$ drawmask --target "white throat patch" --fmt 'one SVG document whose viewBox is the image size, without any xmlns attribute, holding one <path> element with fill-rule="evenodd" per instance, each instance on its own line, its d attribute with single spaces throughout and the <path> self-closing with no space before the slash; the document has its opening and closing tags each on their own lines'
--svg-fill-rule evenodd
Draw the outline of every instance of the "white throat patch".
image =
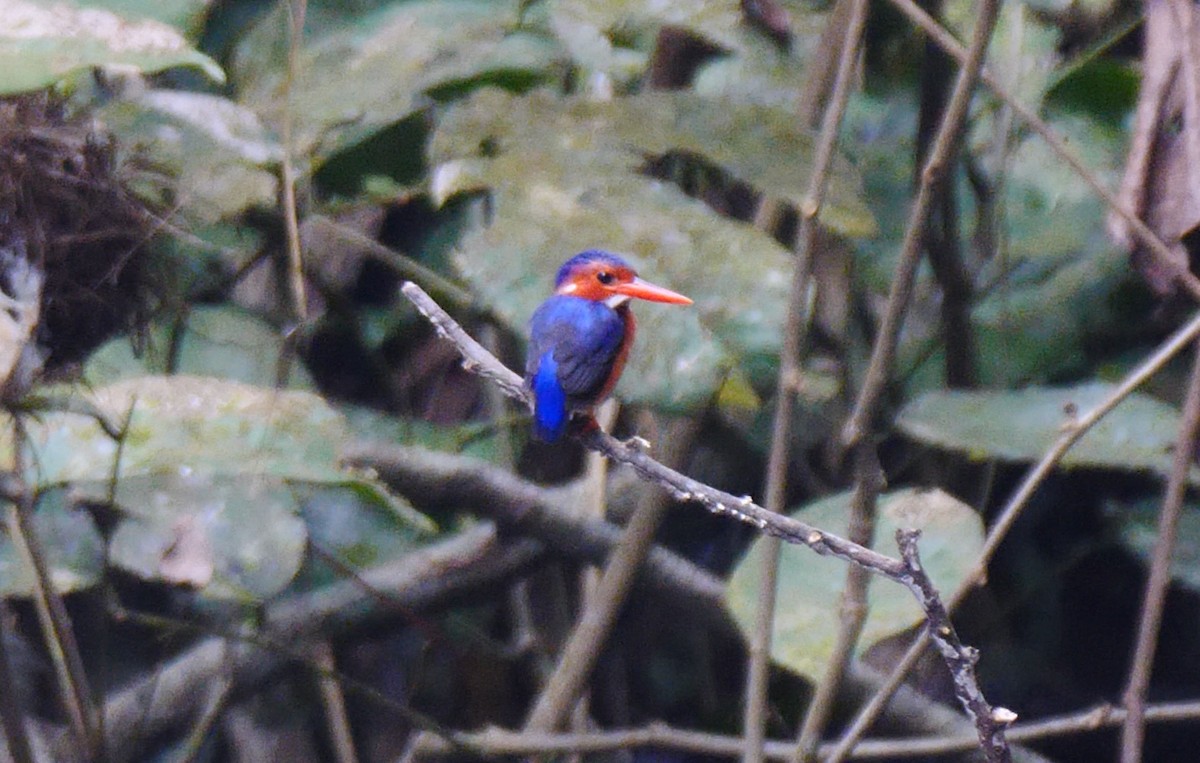
<svg viewBox="0 0 1200 763">
<path fill-rule="evenodd" d="M 630 299 L 629 295 L 615 294 L 604 300 L 604 304 L 613 309 L 617 308 L 623 304 L 627 303 Z"/>
</svg>

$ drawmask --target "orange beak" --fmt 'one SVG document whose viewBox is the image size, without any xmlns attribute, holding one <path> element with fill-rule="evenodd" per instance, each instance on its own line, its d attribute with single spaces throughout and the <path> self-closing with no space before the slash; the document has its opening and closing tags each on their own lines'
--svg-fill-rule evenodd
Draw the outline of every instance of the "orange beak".
<svg viewBox="0 0 1200 763">
<path fill-rule="evenodd" d="M 686 305 L 694 303 L 691 299 L 683 295 L 635 277 L 631 282 L 614 284 L 611 288 L 612 292 L 631 297 L 656 302 Z"/>
</svg>

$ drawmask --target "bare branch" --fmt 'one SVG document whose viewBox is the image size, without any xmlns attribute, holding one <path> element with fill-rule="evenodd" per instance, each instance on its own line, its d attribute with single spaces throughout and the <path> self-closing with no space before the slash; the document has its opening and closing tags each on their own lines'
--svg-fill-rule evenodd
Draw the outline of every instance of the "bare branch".
<svg viewBox="0 0 1200 763">
<path fill-rule="evenodd" d="M 910 301 L 928 218 L 938 187 L 943 181 L 957 151 L 972 93 L 981 73 L 985 54 L 998 14 L 999 0 L 986 0 L 980 4 L 971 45 L 964 59 L 949 102 L 920 177 L 921 181 L 907 221 L 904 239 L 884 315 L 880 323 L 869 366 L 853 411 L 842 430 L 841 439 L 844 448 L 856 447 L 869 430 L 881 396 L 891 374 L 892 363 L 904 317 Z"/>
<path fill-rule="evenodd" d="M 651 747 L 716 756 L 735 757 L 742 750 L 742 738 L 680 729 L 656 723 L 646 727 L 581 734 L 557 734 L 514 732 L 493 728 L 460 737 L 475 748 L 493 755 L 529 755 L 563 753 L 592 753 L 641 747 Z M 862 743 L 853 751 L 852 760 L 866 760 L 909 758 L 924 759 L 978 748 L 978 740 L 972 735 L 961 734 L 870 740 Z M 1122 709 L 1104 705 L 1092 709 L 1011 727 L 1006 734 L 1012 742 L 1030 742 L 1088 732 L 1119 725 L 1127 715 Z M 1146 720 L 1152 722 L 1193 721 L 1200 717 L 1200 701 L 1153 704 L 1146 709 Z M 421 733 L 412 745 L 414 752 L 429 755 L 443 755 L 453 751 L 445 742 L 431 735 Z M 790 760 L 794 745 L 789 740 L 772 740 L 764 743 L 765 758 L 781 761 Z M 826 759 L 833 745 L 825 744 L 819 750 L 819 758 Z"/>
<path fill-rule="evenodd" d="M 920 569 L 905 561 L 887 556 L 796 519 L 772 512 L 754 503 L 749 496 L 739 498 L 702 483 L 665 466 L 649 456 L 644 449 L 621 442 L 596 427 L 575 436 L 584 446 L 605 455 L 612 461 L 630 466 L 643 478 L 664 487 L 676 500 L 700 504 L 713 513 L 727 516 L 752 525 L 768 536 L 779 538 L 789 543 L 806 546 L 819 554 L 837 557 L 889 578 L 909 588 L 923 607 L 938 600 L 932 584 Z M 518 376 L 476 342 L 416 284 L 409 282 L 402 285 L 402 291 L 434 324 L 442 335 L 452 341 L 465 359 L 464 366 L 485 377 L 497 380 L 507 393 L 529 405 L 531 401 Z M 1002 733 L 988 733 L 989 745 L 984 751 L 990 761 L 1008 760 Z M 972 714 L 985 707 L 989 720 L 1002 723 L 1004 712 L 993 713 L 984 701 L 963 706 Z M 951 665 L 951 669 L 973 673 L 973 664 Z M 988 719 L 975 718 L 976 725 L 982 728 Z"/>
<path fill-rule="evenodd" d="M 906 565 L 911 575 L 907 584 L 920 603 L 927 619 L 926 631 L 937 646 L 952 674 L 956 696 L 976 725 L 979 741 L 988 761 L 1006 761 L 1010 755 L 1004 736 L 1005 728 L 1016 720 L 1016 715 L 1005 708 L 992 708 L 984 697 L 976 679 L 974 667 L 978 659 L 977 649 L 963 646 L 933 584 L 924 571 L 919 558 L 917 542 L 920 532 L 913 530 L 898 530 L 896 538 Z"/>
</svg>

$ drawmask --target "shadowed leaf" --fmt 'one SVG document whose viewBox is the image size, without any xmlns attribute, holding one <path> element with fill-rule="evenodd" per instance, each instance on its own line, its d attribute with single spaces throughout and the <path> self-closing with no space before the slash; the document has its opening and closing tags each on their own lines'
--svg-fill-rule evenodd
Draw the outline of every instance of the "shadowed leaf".
<svg viewBox="0 0 1200 763">
<path fill-rule="evenodd" d="M 1149 568 L 1159 534 L 1158 523 L 1163 500 L 1159 497 L 1119 505 L 1117 516 L 1120 538 L 1124 546 L 1131 551 Z M 1185 503 L 1179 518 L 1176 530 L 1175 544 L 1171 554 L 1170 569 L 1172 579 L 1194 592 L 1200 591 L 1200 507 L 1194 503 Z"/>
<path fill-rule="evenodd" d="M 101 110 L 105 121 L 123 143 L 139 151 L 159 169 L 169 172 L 178 180 L 165 190 L 135 180 L 134 187 L 151 198 L 183 213 L 192 224 L 209 223 L 238 214 L 252 207 L 274 205 L 277 193 L 274 168 L 282 159 L 282 148 L 252 111 L 225 98 L 208 94 L 165 90 L 152 90 L 135 99 L 112 101 Z M 164 192 L 169 194 L 169 199 L 157 199 Z"/>
<path fill-rule="evenodd" d="M 123 478 L 118 483 L 115 498 L 125 517 L 117 527 L 109 549 L 112 562 L 144 579 L 189 585 L 208 598 L 262 600 L 284 589 L 293 579 L 303 560 L 307 536 L 304 522 L 297 514 L 297 502 L 284 480 L 232 475 L 216 475 L 182 471 L 177 474 L 157 474 Z"/>
</svg>

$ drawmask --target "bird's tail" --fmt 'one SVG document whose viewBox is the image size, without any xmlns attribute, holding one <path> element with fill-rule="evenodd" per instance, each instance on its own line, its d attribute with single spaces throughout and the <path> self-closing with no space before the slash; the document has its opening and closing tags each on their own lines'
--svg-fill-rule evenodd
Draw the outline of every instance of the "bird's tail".
<svg viewBox="0 0 1200 763">
<path fill-rule="evenodd" d="M 534 413 L 534 430 L 537 437 L 545 442 L 554 442 L 561 438 L 566 428 L 568 415 L 566 395 L 557 376 L 557 364 L 553 356 L 553 351 L 549 351 L 540 358 L 531 386 L 535 400 Z"/>
</svg>

